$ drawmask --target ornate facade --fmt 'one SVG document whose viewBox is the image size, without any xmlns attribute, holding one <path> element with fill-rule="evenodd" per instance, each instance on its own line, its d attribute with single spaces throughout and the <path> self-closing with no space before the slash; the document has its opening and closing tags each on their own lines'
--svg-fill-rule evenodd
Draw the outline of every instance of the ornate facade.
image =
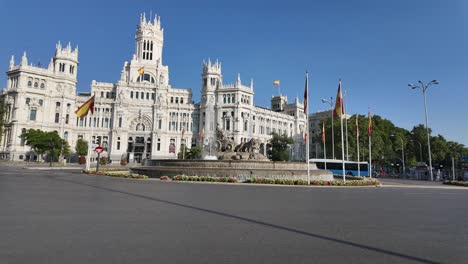
<svg viewBox="0 0 468 264">
<path fill-rule="evenodd" d="M 125 158 L 131 162 L 138 162 L 145 158 L 175 158 L 183 144 L 190 146 L 203 145 L 207 151 L 216 139 L 216 128 L 223 130 L 225 134 L 237 144 L 254 138 L 261 142 L 264 150 L 272 132 L 285 133 L 293 137 L 297 143 L 290 147 L 294 159 L 304 159 L 304 145 L 302 139 L 305 127 L 306 116 L 303 112 L 303 105 L 296 99 L 294 103 L 288 103 L 285 96 L 276 96 L 272 98 L 272 109 L 254 106 L 254 85 L 252 80 L 248 86 L 242 84 L 239 75 L 235 84 L 224 84 L 221 69 L 221 62 L 203 62 L 202 73 L 201 102 L 195 104 L 192 100 L 192 89 L 174 89 L 169 83 L 169 68 L 163 64 L 162 56 L 164 33 L 159 17 L 148 20 L 141 14 L 135 37 L 135 52 L 129 62 L 124 62 L 119 80 L 115 83 L 108 83 L 92 81 L 90 93 L 76 93 L 78 65 L 78 47 L 73 49 L 69 43 L 65 48 L 58 42 L 55 54 L 47 68 L 29 64 L 25 53 L 17 66 L 12 56 L 7 74 L 7 85 L 2 94 L 6 106 L 5 125 L 5 132 L 0 144 L 0 158 L 8 160 L 33 160 L 37 157 L 19 136 L 29 129 L 40 129 L 46 131 L 57 131 L 74 148 L 77 140 L 81 138 L 87 140 L 93 135 L 93 143 L 100 144 L 105 150 L 104 155 L 115 162 Z M 95 113 L 82 119 L 78 118 L 74 111 L 94 94 L 95 96 Z M 200 143 L 198 139 L 203 130 L 203 137 Z"/>
</svg>

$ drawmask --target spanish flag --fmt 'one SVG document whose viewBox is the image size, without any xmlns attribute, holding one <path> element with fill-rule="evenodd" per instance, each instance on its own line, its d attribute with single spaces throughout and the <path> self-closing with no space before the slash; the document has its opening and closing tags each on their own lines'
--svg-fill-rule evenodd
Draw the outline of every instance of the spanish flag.
<svg viewBox="0 0 468 264">
<path fill-rule="evenodd" d="M 139 75 L 143 75 L 144 73 L 144 67 L 142 67 L 138 69 L 138 71 Z"/>
<path fill-rule="evenodd" d="M 372 120 L 372 116 L 369 110 L 368 115 L 369 120 L 368 131 L 368 136 L 370 137 L 372 136 L 373 128 Z"/>
<path fill-rule="evenodd" d="M 334 111 L 334 117 L 344 118 L 345 117 L 344 113 L 343 100 L 341 89 L 341 81 L 340 79 L 339 83 L 335 106 Z"/>
<path fill-rule="evenodd" d="M 95 96 L 94 95 L 89 99 L 75 111 L 76 115 L 80 118 L 86 117 L 88 113 L 90 110 L 93 115 L 94 111 L 94 100 Z"/>
<path fill-rule="evenodd" d="M 199 135 L 198 140 L 199 141 L 201 141 L 203 139 L 204 135 L 204 129 L 203 127 Z"/>
<path fill-rule="evenodd" d="M 277 85 L 276 86 L 280 85 L 280 80 L 275 80 L 274 82 L 273 80 L 273 85 Z"/>
</svg>

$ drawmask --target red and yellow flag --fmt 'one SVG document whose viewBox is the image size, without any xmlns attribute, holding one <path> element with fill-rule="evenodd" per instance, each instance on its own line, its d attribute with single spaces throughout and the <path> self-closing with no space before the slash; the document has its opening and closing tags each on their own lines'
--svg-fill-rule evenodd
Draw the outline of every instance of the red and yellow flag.
<svg viewBox="0 0 468 264">
<path fill-rule="evenodd" d="M 142 67 L 138 69 L 138 71 L 139 75 L 143 75 L 145 71 L 144 72 L 144 67 Z"/>
<path fill-rule="evenodd" d="M 203 139 L 204 133 L 204 129 L 203 127 L 199 135 L 198 140 L 199 141 L 201 141 Z"/>
<path fill-rule="evenodd" d="M 372 116 L 369 110 L 368 115 L 369 122 L 368 129 L 368 136 L 370 137 L 372 136 L 373 128 L 372 120 Z"/>
<path fill-rule="evenodd" d="M 76 115 L 80 118 L 86 117 L 88 113 L 90 110 L 93 115 L 94 111 L 94 95 L 89 99 L 75 111 Z"/>
<path fill-rule="evenodd" d="M 343 99 L 341 89 L 341 79 L 339 82 L 338 90 L 336 98 L 335 106 L 334 111 L 334 117 L 344 118 L 344 114 Z"/>
<path fill-rule="evenodd" d="M 322 124 L 322 143 L 325 143 L 325 134 L 324 121 Z"/>
</svg>

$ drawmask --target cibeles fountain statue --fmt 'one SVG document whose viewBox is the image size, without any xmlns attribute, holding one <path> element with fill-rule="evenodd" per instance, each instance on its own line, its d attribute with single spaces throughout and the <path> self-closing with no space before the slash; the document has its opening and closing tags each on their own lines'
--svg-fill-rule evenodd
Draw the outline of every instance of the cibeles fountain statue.
<svg viewBox="0 0 468 264">
<path fill-rule="evenodd" d="M 260 153 L 260 146 L 259 141 L 253 138 L 249 140 L 244 139 L 239 145 L 235 145 L 233 139 L 228 137 L 223 130 L 218 127 L 216 129 L 216 140 L 214 144 L 215 154 L 218 160 L 255 160 L 268 161 L 270 160 Z"/>
<path fill-rule="evenodd" d="M 131 172 L 142 174 L 156 178 L 163 176 L 167 176 L 172 177 L 178 175 L 204 176 L 221 177 L 232 177 L 237 178 L 240 182 L 254 178 L 259 178 L 303 180 L 307 180 L 307 163 L 301 162 L 271 161 L 261 154 L 259 141 L 255 139 L 244 140 L 239 144 L 235 144 L 233 138 L 230 137 L 222 130 L 218 128 L 207 135 L 207 139 L 204 143 L 203 148 L 203 159 L 197 160 L 181 160 L 169 159 L 147 160 L 144 166 L 131 168 Z M 319 170 L 314 163 L 310 163 L 310 180 L 334 180 L 331 171 Z"/>
</svg>

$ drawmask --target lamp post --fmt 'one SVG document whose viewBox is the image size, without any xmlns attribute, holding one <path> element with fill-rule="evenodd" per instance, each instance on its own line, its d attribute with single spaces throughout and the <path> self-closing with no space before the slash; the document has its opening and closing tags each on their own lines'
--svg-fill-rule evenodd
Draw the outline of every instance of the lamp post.
<svg viewBox="0 0 468 264">
<path fill-rule="evenodd" d="M 401 158 L 402 164 L 403 173 L 402 174 L 406 173 L 405 172 L 405 168 L 404 155 L 404 143 L 402 138 L 400 136 L 399 138 L 401 141 L 402 159 Z M 393 134 L 389 136 L 394 137 L 396 138 L 396 135 Z"/>
<path fill-rule="evenodd" d="M 431 156 L 430 137 L 429 129 L 428 124 L 427 102 L 426 97 L 426 90 L 432 85 L 439 84 L 438 80 L 433 80 L 425 85 L 423 83 L 420 79 L 417 85 L 411 84 L 407 84 L 410 88 L 414 89 L 418 88 L 422 90 L 423 95 L 424 99 L 425 116 L 426 128 L 427 132 L 428 150 L 429 162 L 430 176 L 430 180 L 433 181 L 432 160 Z"/>
<path fill-rule="evenodd" d="M 334 148 L 334 126 L 333 121 L 334 123 L 333 113 L 334 105 L 334 101 L 333 97 L 330 97 L 330 100 L 324 99 L 322 99 L 322 103 L 326 103 L 330 105 L 331 109 L 331 119 L 332 137 L 332 159 L 336 158 L 335 157 Z"/>
<path fill-rule="evenodd" d="M 419 144 L 420 148 L 420 161 L 422 161 L 422 144 L 417 140 L 409 140 L 412 142 L 417 142 Z"/>
</svg>

